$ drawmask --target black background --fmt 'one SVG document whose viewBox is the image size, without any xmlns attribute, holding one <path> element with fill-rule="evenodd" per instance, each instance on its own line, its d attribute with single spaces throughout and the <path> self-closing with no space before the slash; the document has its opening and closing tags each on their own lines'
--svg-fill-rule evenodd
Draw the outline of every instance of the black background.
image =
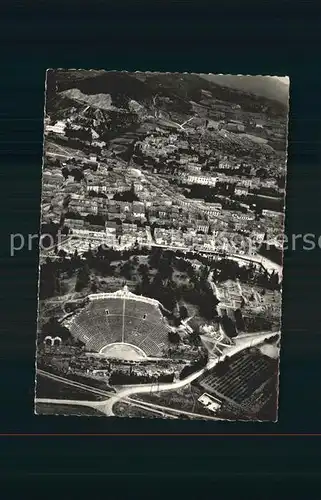
<svg viewBox="0 0 321 500">
<path fill-rule="evenodd" d="M 286 234 L 312 233 L 321 236 L 320 213 L 320 164 L 321 82 L 319 56 L 320 36 L 320 16 L 317 12 L 318 2 L 272 2 L 212 3 L 210 8 L 199 3 L 177 2 L 165 11 L 161 3 L 110 4 L 96 1 L 86 4 L 58 1 L 54 3 L 35 2 L 3 4 L 0 8 L 1 73 L 0 78 L 1 237 L 0 258 L 1 285 L 0 304 L 0 432 L 4 434 L 53 434 L 48 436 L 1 436 L 0 441 L 0 473 L 9 477 L 49 478 L 76 472 L 79 481 L 86 477 L 150 477 L 154 481 L 162 472 L 169 482 L 172 477 L 203 478 L 255 477 L 265 481 L 281 477 L 292 482 L 301 477 L 310 481 L 317 477 L 320 466 L 320 437 L 302 435 L 321 432 L 320 383 L 321 379 L 320 300 L 321 248 L 305 252 L 299 242 L 295 251 L 286 251 L 284 265 L 283 334 L 282 338 L 279 423 L 229 423 L 38 416 L 33 416 L 34 363 L 37 302 L 38 250 L 35 243 L 31 252 L 26 248 L 10 257 L 10 233 L 37 234 L 39 229 L 45 69 L 49 67 L 118 70 L 190 71 L 198 72 L 289 75 L 291 79 L 286 224 Z M 81 436 L 57 437 L 56 433 L 160 433 L 164 436 Z M 251 436 L 222 436 L 226 433 L 255 435 Z M 173 436 L 178 433 L 202 435 Z M 221 436 L 203 436 L 216 432 Z M 281 436 L 292 433 L 300 436 Z"/>
</svg>

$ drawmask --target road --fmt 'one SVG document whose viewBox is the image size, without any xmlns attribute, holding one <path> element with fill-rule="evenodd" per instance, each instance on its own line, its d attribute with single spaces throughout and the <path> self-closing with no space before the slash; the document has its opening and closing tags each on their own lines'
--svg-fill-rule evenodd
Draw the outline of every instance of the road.
<svg viewBox="0 0 321 500">
<path fill-rule="evenodd" d="M 199 418 L 204 419 L 204 414 L 200 414 L 183 410 L 164 406 L 158 405 L 154 403 L 149 403 L 145 401 L 141 401 L 141 405 L 145 406 L 147 410 L 156 411 L 157 408 L 159 408 L 163 414 L 167 416 L 171 416 L 171 413 L 178 414 L 178 416 L 174 418 L 179 418 L 179 415 L 185 415 L 189 417 L 195 418 Z M 216 417 L 206 416 L 206 419 L 213 420 L 217 421 L 218 420 L 222 420 Z M 130 398 L 127 399 L 130 401 L 135 401 L 135 406 L 138 406 L 136 402 L 140 400 L 133 400 Z"/>
<path fill-rule="evenodd" d="M 81 383 L 50 373 L 40 369 L 36 370 L 38 374 L 58 382 L 78 388 L 103 397 L 110 396 L 114 394 L 113 392 L 106 391 Z M 55 404 L 63 404 L 77 406 L 88 406 L 96 409 L 100 409 L 100 407 L 105 405 L 105 402 L 98 401 L 78 400 L 67 400 L 44 398 L 36 398 L 36 402 L 40 403 Z M 177 415 L 167 413 L 166 410 L 172 410 L 160 406 L 151 404 L 129 398 L 124 400 L 125 404 L 130 404 L 145 410 L 170 418 L 177 419 Z"/>
<path fill-rule="evenodd" d="M 98 401 L 73 400 L 61 399 L 40 398 L 36 398 L 34 403 L 55 404 L 64 405 L 81 406 L 88 407 L 100 410 L 99 406 L 100 402 Z"/>
<path fill-rule="evenodd" d="M 252 263 L 260 265 L 262 268 L 269 272 L 277 272 L 281 280 L 282 277 L 282 266 L 279 265 L 270 260 L 265 257 L 256 255 L 247 256 L 247 257 L 241 255 L 235 254 L 225 254 L 219 251 L 203 249 L 199 249 L 195 250 L 193 247 L 173 246 L 162 244 L 158 244 L 150 240 L 146 243 L 140 243 L 140 246 L 148 247 L 165 248 L 163 249 L 174 251 L 191 252 L 193 253 L 197 251 L 200 254 L 205 255 L 216 255 L 220 257 L 237 261 L 240 261 Z M 73 239 L 76 240 L 78 236 L 72 234 L 62 242 L 65 245 L 68 241 Z M 133 245 L 128 246 L 130 247 L 124 246 L 123 248 L 119 247 L 114 249 L 122 250 L 133 247 Z M 58 259 L 61 257 L 53 255 L 50 255 L 50 258 L 54 259 Z M 47 252 L 53 249 L 56 245 L 53 245 L 53 246 L 45 249 Z M 81 240 L 83 238 L 78 238 Z"/>
<path fill-rule="evenodd" d="M 220 358 L 210 359 L 205 367 L 182 380 L 171 383 L 165 383 L 154 385 L 155 384 L 150 384 L 142 386 L 135 386 L 121 390 L 121 391 L 111 397 L 106 403 L 104 407 L 104 413 L 109 416 L 113 416 L 114 414 L 112 409 L 115 403 L 134 394 L 140 394 L 175 390 L 183 387 L 189 384 L 201 376 L 205 372 L 213 368 L 217 364 L 222 361 L 227 357 L 230 357 L 248 347 L 252 347 L 261 343 L 265 340 L 275 335 L 278 332 L 263 332 L 265 333 L 253 335 L 245 338 L 238 339 L 240 340 L 235 339 L 236 345 L 232 346 L 226 350 Z"/>
<path fill-rule="evenodd" d="M 173 419 L 179 419 L 179 416 L 171 414 L 172 413 L 167 413 L 164 408 L 160 406 L 160 410 L 156 409 L 157 404 L 155 407 L 151 404 L 149 408 L 144 401 L 140 403 L 129 399 L 123 401 L 125 404 L 139 408 L 151 413 L 153 413 L 162 417 Z M 101 409 L 99 410 L 103 413 Z"/>
<path fill-rule="evenodd" d="M 274 271 L 277 272 L 280 278 L 282 277 L 282 266 L 270 260 L 263 256 L 259 255 L 252 255 L 248 257 L 240 256 L 236 254 L 228 256 L 228 258 L 236 259 L 239 259 L 259 264 L 265 269 L 270 272 Z"/>
<path fill-rule="evenodd" d="M 97 395 L 104 396 L 110 396 L 114 394 L 114 392 L 111 392 L 103 390 L 72 380 L 53 374 L 40 369 L 37 369 L 37 373 L 45 377 L 64 384 L 69 385 L 82 390 L 90 392 Z"/>
<path fill-rule="evenodd" d="M 87 406 L 98 409 L 107 416 L 115 416 L 113 409 L 114 405 L 123 400 L 131 404 L 143 406 L 150 411 L 162 411 L 164 415 L 169 416 L 165 411 L 169 411 L 172 413 L 185 414 L 192 417 L 207 418 L 216 420 L 215 418 L 174 409 L 136 400 L 129 397 L 134 394 L 150 394 L 157 392 L 176 390 L 188 385 L 209 370 L 213 368 L 220 362 L 226 358 L 230 357 L 247 348 L 260 344 L 265 340 L 274 336 L 281 332 L 261 332 L 263 333 L 244 336 L 234 339 L 235 345 L 225 350 L 220 358 L 210 359 L 205 367 L 182 380 L 171 383 L 152 384 L 132 386 L 121 390 L 117 393 L 112 393 L 91 387 L 84 384 L 66 379 L 62 377 L 51 374 L 38 369 L 38 373 L 43 375 L 84 390 L 104 396 L 109 396 L 108 399 L 101 401 L 88 401 L 49 399 L 37 398 L 35 402 L 41 402 L 61 404 L 69 404 Z"/>
<path fill-rule="evenodd" d="M 189 411 L 180 410 L 130 398 L 121 398 L 126 404 L 131 405 L 167 418 L 178 419 L 180 414 L 196 418 L 194 417 L 204 418 L 204 415 L 188 412 Z M 99 410 L 103 413 L 107 401 L 95 401 L 67 399 L 66 400 L 46 398 L 36 398 L 36 403 L 54 404 L 90 407 Z M 70 385 L 95 394 L 109 397 L 115 393 L 113 393 L 94 388 L 90 386 L 58 376 L 42 370 L 36 370 L 39 374 L 55 381 Z M 209 419 L 218 420 L 216 417 L 209 417 Z"/>
<path fill-rule="evenodd" d="M 70 155 L 65 154 L 61 154 L 50 152 L 46 152 L 46 156 L 57 157 L 66 158 L 70 158 Z"/>
</svg>

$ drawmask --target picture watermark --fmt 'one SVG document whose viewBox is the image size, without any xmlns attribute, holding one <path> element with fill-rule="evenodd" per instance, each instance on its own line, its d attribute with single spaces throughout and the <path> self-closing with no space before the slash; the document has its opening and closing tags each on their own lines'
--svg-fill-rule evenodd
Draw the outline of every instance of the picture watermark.
<svg viewBox="0 0 321 500">
<path fill-rule="evenodd" d="M 314 250 L 317 248 L 321 249 L 321 235 L 316 235 L 312 233 L 298 234 L 293 234 L 289 235 L 285 234 L 273 235 L 266 234 L 263 238 L 256 235 L 245 236 L 237 233 L 221 232 L 199 240 L 195 237 L 195 242 L 191 245 L 186 247 L 186 251 L 204 251 L 223 252 L 234 254 L 252 255 L 256 253 L 263 244 L 266 250 L 275 248 L 286 251 L 289 250 L 294 251 L 299 249 L 309 251 Z M 69 253 L 74 253 L 69 249 L 73 247 L 68 245 L 71 239 L 80 241 L 87 241 L 89 250 L 90 239 L 80 238 L 72 234 L 68 236 L 59 233 L 55 236 L 49 233 L 39 234 L 29 234 L 15 233 L 10 235 L 10 256 L 13 257 L 19 252 L 25 250 L 31 251 L 35 248 L 39 249 L 40 253 L 44 252 L 50 254 L 50 251 L 56 251 L 63 250 Z M 99 239 L 94 239 L 91 245 L 93 249 L 99 247 L 103 250 L 107 250 L 114 247 L 107 242 L 107 236 L 102 232 Z M 149 247 L 153 246 L 175 248 L 175 242 L 170 245 L 152 242 L 142 243 L 138 245 Z M 116 245 L 117 249 L 122 250 L 126 249 L 120 245 Z M 177 246 L 178 250 L 183 247 Z"/>
</svg>

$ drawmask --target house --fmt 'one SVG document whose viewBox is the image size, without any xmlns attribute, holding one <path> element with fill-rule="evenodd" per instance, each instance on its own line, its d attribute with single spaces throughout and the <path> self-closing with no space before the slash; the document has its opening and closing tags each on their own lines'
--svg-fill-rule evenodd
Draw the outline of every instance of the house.
<svg viewBox="0 0 321 500">
<path fill-rule="evenodd" d="M 245 131 L 245 127 L 242 122 L 241 122 L 237 120 L 230 120 L 227 124 L 223 126 L 224 129 L 231 132 L 238 133 L 243 132 Z"/>
<path fill-rule="evenodd" d="M 197 184 L 210 186 L 214 187 L 215 186 L 217 181 L 217 177 L 196 175 L 188 175 L 187 178 L 187 182 L 190 184 Z"/>
<path fill-rule="evenodd" d="M 117 226 L 116 222 L 112 221 L 107 221 L 105 224 L 106 234 L 113 235 L 115 235 L 116 234 Z"/>
<path fill-rule="evenodd" d="M 246 187 L 240 186 L 242 185 L 237 185 L 235 188 L 235 195 L 242 196 L 247 196 L 248 194 L 248 188 Z"/>
<path fill-rule="evenodd" d="M 97 193 L 106 193 L 107 191 L 107 187 L 104 185 L 90 185 L 90 184 L 86 186 L 87 192 L 89 192 L 93 191 Z"/>
<path fill-rule="evenodd" d="M 218 168 L 221 170 L 237 170 L 241 167 L 239 165 L 232 162 L 227 159 L 224 158 L 219 161 Z"/>
<path fill-rule="evenodd" d="M 84 220 L 80 219 L 70 219 L 66 218 L 64 222 L 64 225 L 72 229 L 80 229 L 84 227 Z"/>
<path fill-rule="evenodd" d="M 263 232 L 253 231 L 251 235 L 252 238 L 256 243 L 261 244 L 263 242 L 265 235 L 265 233 Z"/>
<path fill-rule="evenodd" d="M 65 133 L 65 131 L 66 125 L 64 121 L 58 121 L 53 125 L 47 125 L 45 128 L 45 132 L 51 132 L 60 135 L 64 135 Z"/>
<path fill-rule="evenodd" d="M 137 231 L 137 224 L 135 224 L 123 222 L 122 227 L 122 231 L 124 235 L 127 234 L 135 234 Z"/>
<path fill-rule="evenodd" d="M 197 231 L 200 231 L 206 234 L 208 233 L 209 229 L 209 224 L 205 221 L 197 221 L 196 226 Z"/>
<path fill-rule="evenodd" d="M 136 192 L 139 192 L 143 190 L 143 185 L 139 182 L 135 182 L 133 183 L 134 187 L 134 191 Z"/>
<path fill-rule="evenodd" d="M 222 205 L 219 203 L 206 203 L 200 207 L 204 215 L 205 214 L 215 216 L 219 216 L 222 209 Z"/>
<path fill-rule="evenodd" d="M 133 202 L 132 207 L 132 209 L 134 217 L 139 218 L 144 218 L 145 216 L 145 210 L 144 203 L 142 202 Z"/>
<path fill-rule="evenodd" d="M 262 214 L 263 216 L 272 217 L 282 217 L 282 214 L 279 212 L 274 211 L 266 209 L 264 209 L 262 210 Z"/>
<path fill-rule="evenodd" d="M 250 179 L 240 179 L 238 183 L 239 186 L 244 186 L 248 188 L 251 188 L 252 182 L 252 180 Z"/>
</svg>

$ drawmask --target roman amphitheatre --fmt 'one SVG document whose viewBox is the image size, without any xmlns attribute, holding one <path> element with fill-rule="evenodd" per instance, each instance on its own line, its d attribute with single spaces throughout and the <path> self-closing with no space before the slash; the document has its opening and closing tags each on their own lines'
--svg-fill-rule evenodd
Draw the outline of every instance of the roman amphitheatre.
<svg viewBox="0 0 321 500">
<path fill-rule="evenodd" d="M 133 294 L 125 286 L 123 289 L 112 293 L 99 293 L 89 295 L 86 305 L 66 320 L 64 324 L 68 327 L 73 338 L 82 342 L 88 351 L 94 352 L 112 358 L 139 360 L 146 358 L 161 358 L 164 350 L 168 347 L 168 333 L 170 329 L 162 313 L 163 306 L 157 300 Z"/>
</svg>

